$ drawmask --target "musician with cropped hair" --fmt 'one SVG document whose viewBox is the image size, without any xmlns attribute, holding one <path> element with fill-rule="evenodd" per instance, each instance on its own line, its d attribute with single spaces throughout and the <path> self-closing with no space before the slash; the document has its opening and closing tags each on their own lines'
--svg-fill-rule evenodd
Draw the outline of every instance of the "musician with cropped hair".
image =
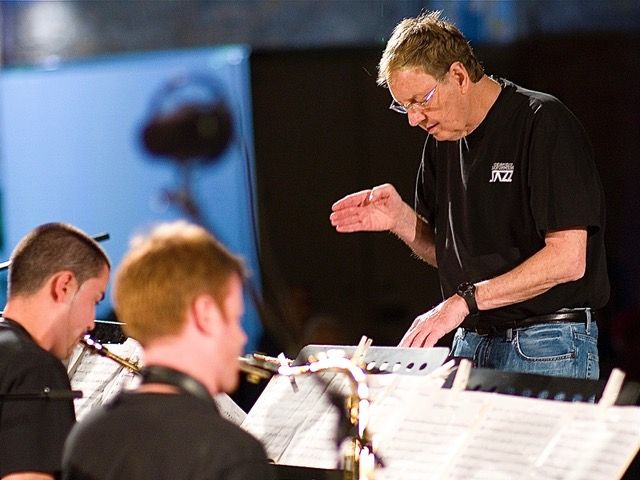
<svg viewBox="0 0 640 480">
<path fill-rule="evenodd" d="M 22 239 L 11 255 L 8 279 L 8 299 L 0 324 L 0 477 L 4 480 L 46 480 L 60 477 L 63 443 L 75 420 L 75 415 L 69 379 L 62 361 L 68 358 L 81 337 L 94 326 L 95 306 L 104 296 L 110 268 L 108 257 L 98 244 L 83 232 L 72 226 L 59 223 L 51 223 L 37 227 Z"/>
<path fill-rule="evenodd" d="M 197 479 L 271 479 L 272 475 L 263 447 L 254 437 L 221 417 L 211 395 L 234 390 L 238 382 L 240 356 L 247 339 L 240 322 L 243 311 L 242 286 L 244 274 L 243 262 L 230 253 L 203 228 L 182 221 L 158 226 L 148 235 L 135 238 L 116 274 L 114 293 L 114 304 L 119 319 L 124 322 L 124 331 L 144 347 L 145 367 L 142 372 L 142 383 L 137 389 L 120 393 L 113 401 L 90 414 L 73 429 L 65 448 L 64 462 L 65 478 L 78 480 Z"/>
</svg>

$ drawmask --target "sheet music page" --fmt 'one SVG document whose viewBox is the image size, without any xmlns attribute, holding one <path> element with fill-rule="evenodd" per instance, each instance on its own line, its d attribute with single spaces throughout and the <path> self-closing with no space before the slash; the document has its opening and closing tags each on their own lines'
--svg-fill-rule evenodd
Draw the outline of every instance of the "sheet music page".
<svg viewBox="0 0 640 480">
<path fill-rule="evenodd" d="M 368 375 L 367 380 L 371 401 L 371 417 L 368 428 L 375 436 L 377 443 L 384 444 L 397 430 L 398 423 L 408 413 L 406 409 L 406 398 L 421 392 L 427 397 L 433 394 L 432 390 L 439 390 L 445 381 L 444 377 L 421 376 L 394 374 L 390 375 Z"/>
<path fill-rule="evenodd" d="M 75 400 L 76 417 L 79 421 L 93 408 L 103 404 L 124 388 L 131 388 L 138 384 L 138 376 L 134 373 L 110 359 L 90 352 L 88 348 L 80 348 L 79 353 L 74 353 L 68 365 L 68 369 L 72 390 L 82 390 L 83 397 Z M 129 337 L 123 344 L 110 344 L 106 347 L 113 353 L 134 363 L 140 363 L 142 358 L 142 349 L 139 343 Z"/>
<path fill-rule="evenodd" d="M 273 378 L 247 416 L 242 426 L 263 442 L 270 458 L 280 464 L 332 469 L 336 468 L 341 460 L 339 444 L 342 439 L 337 438 L 339 420 L 346 417 L 346 412 L 338 410 L 329 400 L 330 392 L 344 399 L 351 393 L 351 386 L 346 375 L 323 373 L 321 377 L 325 385 L 311 376 L 295 377 L 297 392 L 292 389 L 289 378 L 277 376 Z M 415 389 L 425 385 L 439 389 L 444 379 L 430 379 L 426 376 L 384 375 L 368 375 L 367 379 L 372 403 L 372 417 L 385 420 L 371 423 L 372 431 L 394 431 L 398 424 L 393 415 L 401 416 L 404 408 L 397 408 L 406 389 Z"/>
<path fill-rule="evenodd" d="M 423 377 L 408 377 L 402 378 L 402 387 L 395 392 L 397 400 L 386 399 L 390 407 L 382 405 L 376 411 L 376 416 L 392 419 L 393 427 L 378 428 L 378 419 L 374 424 L 379 431 L 374 438 L 374 447 L 384 462 L 386 467 L 380 471 L 379 478 L 389 480 L 393 479 L 404 480 L 431 478 L 439 478 L 467 440 L 469 434 L 482 414 L 483 405 L 465 397 L 459 397 L 460 392 L 440 389 L 438 385 L 428 381 Z"/>
<path fill-rule="evenodd" d="M 327 388 L 326 384 L 330 384 L 335 374 L 329 373 L 315 374 L 323 379 L 321 383 L 311 375 L 298 376 L 293 378 L 278 376 L 273 377 L 248 414 L 241 426 L 256 437 L 261 440 L 267 452 L 267 456 L 277 463 L 281 463 L 281 458 L 291 443 L 300 428 L 303 433 L 308 427 L 302 425 L 308 424 L 307 417 L 315 419 L 321 417 L 330 424 L 337 425 L 337 420 L 333 424 L 327 411 L 328 402 L 324 397 Z M 332 440 L 326 438 L 331 426 L 326 424 L 323 428 L 323 436 L 322 440 L 324 445 Z M 292 379 L 296 384 L 295 390 L 292 384 Z M 327 468 L 334 468 L 336 464 L 332 464 Z"/>
<path fill-rule="evenodd" d="M 222 417 L 225 418 L 238 426 L 242 424 L 247 414 L 230 396 L 225 393 L 219 393 L 213 397 L 216 404 Z"/>
<path fill-rule="evenodd" d="M 345 438 L 340 438 L 339 433 L 347 434 L 346 399 L 351 393 L 351 385 L 349 379 L 344 375 L 336 374 L 328 383 L 321 397 L 296 430 L 289 444 L 278 462 L 285 465 L 292 465 L 331 469 L 339 468 L 341 462 L 340 446 Z M 330 401 L 330 395 L 334 396 L 336 404 Z"/>
<path fill-rule="evenodd" d="M 387 465 L 378 475 L 382 480 L 398 480 L 426 478 L 441 479 L 503 480 L 518 478 L 522 479 L 605 480 L 620 478 L 640 446 L 640 409 L 636 407 L 619 407 L 601 408 L 594 404 L 562 402 L 479 392 L 457 392 L 449 390 L 420 392 L 397 428 L 397 434 L 381 444 L 378 451 Z"/>
<path fill-rule="evenodd" d="M 609 407 L 601 408 L 597 405 L 584 403 L 574 404 L 565 403 L 563 417 L 550 439 L 532 463 L 530 478 L 555 478 L 559 477 L 571 479 L 599 480 L 620 478 L 640 448 L 640 408 L 631 406 L 627 407 Z"/>
<path fill-rule="evenodd" d="M 140 382 L 140 377 L 111 359 L 98 355 L 82 345 L 78 345 L 72 354 L 67 366 L 72 388 L 83 392 L 83 397 L 74 400 L 77 420 L 79 421 L 95 407 L 103 404 L 108 401 L 123 389 L 135 388 Z M 131 337 L 121 344 L 111 344 L 105 345 L 110 352 L 140 366 L 143 366 L 143 350 L 140 344 Z M 214 400 L 222 417 L 237 425 L 241 424 L 246 416 L 245 412 L 227 395 L 223 393 L 214 396 Z"/>
</svg>

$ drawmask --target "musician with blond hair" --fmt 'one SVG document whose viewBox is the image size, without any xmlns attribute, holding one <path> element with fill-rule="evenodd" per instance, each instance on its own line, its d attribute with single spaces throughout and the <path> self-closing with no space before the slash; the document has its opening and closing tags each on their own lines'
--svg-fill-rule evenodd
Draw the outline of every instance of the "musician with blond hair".
<svg viewBox="0 0 640 480">
<path fill-rule="evenodd" d="M 242 261 L 230 253 L 203 228 L 183 222 L 158 225 L 149 235 L 135 238 L 116 274 L 114 292 L 114 304 L 119 319 L 124 322 L 125 332 L 139 342 L 145 351 L 141 385 L 137 389 L 120 393 L 113 401 L 91 413 L 73 429 L 65 448 L 64 462 L 65 478 L 98 480 L 179 479 L 270 479 L 272 475 L 263 447 L 254 437 L 221 417 L 211 395 L 233 391 L 238 384 L 239 362 L 247 337 L 240 324 L 243 308 L 242 292 L 244 269 Z"/>
</svg>

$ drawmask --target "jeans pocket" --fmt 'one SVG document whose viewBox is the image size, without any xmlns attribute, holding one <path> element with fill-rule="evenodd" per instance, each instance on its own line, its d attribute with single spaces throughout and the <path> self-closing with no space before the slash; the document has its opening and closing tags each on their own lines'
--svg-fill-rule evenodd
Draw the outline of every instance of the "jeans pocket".
<svg viewBox="0 0 640 480">
<path fill-rule="evenodd" d="M 576 358 L 576 349 L 573 332 L 570 325 L 564 324 L 545 324 L 516 330 L 514 338 L 515 350 L 520 357 L 525 360 L 535 362 L 543 362 L 569 360 Z"/>
</svg>

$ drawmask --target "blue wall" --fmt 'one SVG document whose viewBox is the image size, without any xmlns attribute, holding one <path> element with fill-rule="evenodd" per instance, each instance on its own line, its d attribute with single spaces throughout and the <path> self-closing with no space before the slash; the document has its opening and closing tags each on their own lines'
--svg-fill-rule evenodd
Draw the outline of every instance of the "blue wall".
<svg viewBox="0 0 640 480">
<path fill-rule="evenodd" d="M 218 78 L 234 115 L 236 134 L 233 143 L 215 163 L 197 168 L 194 177 L 194 195 L 202 208 L 208 224 L 231 250 L 244 256 L 256 282 L 259 276 L 251 203 L 253 195 L 253 138 L 249 75 L 249 50 L 241 45 L 225 47 L 108 57 L 87 62 L 63 65 L 48 69 L 16 69 L 0 71 L 0 147 L 2 204 L 4 235 L 1 253 L 4 260 L 22 236 L 36 225 L 52 221 L 70 222 L 91 234 L 107 231 L 112 238 L 103 244 L 114 265 L 118 264 L 127 247 L 131 235 L 160 221 L 184 217 L 179 209 L 162 201 L 162 191 L 176 188 L 179 179 L 174 163 L 151 158 L 145 151 L 140 140 L 140 129 L 152 115 L 151 100 L 168 82 L 182 75 L 204 74 Z M 247 296 L 243 323 L 250 337 L 246 351 L 254 351 L 261 329 L 256 310 Z M 110 309 L 108 292 L 106 301 L 99 308 L 98 317 L 107 315 Z"/>
</svg>

